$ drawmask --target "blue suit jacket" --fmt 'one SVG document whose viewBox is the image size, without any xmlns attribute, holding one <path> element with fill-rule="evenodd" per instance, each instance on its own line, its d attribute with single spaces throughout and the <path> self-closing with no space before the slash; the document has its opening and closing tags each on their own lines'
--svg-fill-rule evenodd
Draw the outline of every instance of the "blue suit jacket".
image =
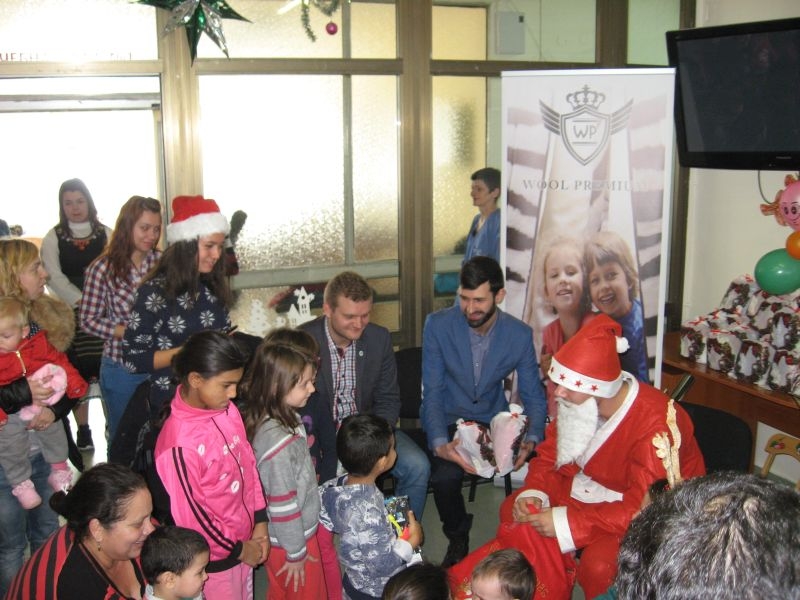
<svg viewBox="0 0 800 600">
<path fill-rule="evenodd" d="M 431 449 L 449 441 L 447 427 L 461 418 L 489 423 L 494 415 L 509 408 L 503 386 L 504 379 L 513 372 L 517 373 L 519 394 L 525 413 L 530 418 L 527 439 L 538 442 L 543 439 L 546 413 L 546 400 L 533 344 L 532 330 L 527 324 L 499 310 L 491 342 L 481 370 L 481 380 L 475 384 L 468 324 L 459 306 L 436 311 L 427 317 L 423 333 L 423 400 L 420 417 Z"/>
</svg>

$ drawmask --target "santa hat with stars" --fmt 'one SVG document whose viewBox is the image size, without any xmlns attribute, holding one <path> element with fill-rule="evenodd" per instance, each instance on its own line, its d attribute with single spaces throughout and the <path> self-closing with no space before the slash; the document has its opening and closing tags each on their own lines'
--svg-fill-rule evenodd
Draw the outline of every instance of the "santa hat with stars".
<svg viewBox="0 0 800 600">
<path fill-rule="evenodd" d="M 554 354 L 548 374 L 553 382 L 571 390 L 588 394 L 601 398 L 609 398 L 614 396 L 622 385 L 622 371 L 618 353 L 628 351 L 628 341 L 623 337 L 620 324 L 604 314 L 600 314 L 585 325 Z"/>
</svg>

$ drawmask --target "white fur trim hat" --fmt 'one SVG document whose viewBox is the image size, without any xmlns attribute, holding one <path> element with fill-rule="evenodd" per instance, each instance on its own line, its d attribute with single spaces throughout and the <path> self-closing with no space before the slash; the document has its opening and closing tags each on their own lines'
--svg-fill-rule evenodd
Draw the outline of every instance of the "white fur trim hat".
<svg viewBox="0 0 800 600">
<path fill-rule="evenodd" d="M 172 202 L 172 219 L 167 228 L 167 241 L 171 243 L 181 241 L 188 241 L 212 234 L 221 233 L 227 236 L 230 228 L 227 218 L 222 214 L 214 199 L 206 199 L 201 196 L 176 196 Z"/>
<path fill-rule="evenodd" d="M 589 394 L 596 397 L 607 398 L 613 397 L 619 390 L 623 382 L 621 366 L 618 353 L 625 352 L 629 347 L 628 342 L 622 335 L 621 325 L 606 315 L 600 314 L 584 326 L 556 352 L 552 359 L 548 375 L 553 382 L 571 390 Z"/>
</svg>

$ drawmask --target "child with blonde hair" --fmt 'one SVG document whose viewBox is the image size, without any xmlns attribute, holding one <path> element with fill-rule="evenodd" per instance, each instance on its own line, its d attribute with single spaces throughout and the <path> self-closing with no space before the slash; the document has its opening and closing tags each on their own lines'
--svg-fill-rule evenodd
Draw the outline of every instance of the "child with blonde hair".
<svg viewBox="0 0 800 600">
<path fill-rule="evenodd" d="M 471 583 L 472 598 L 490 600 L 532 600 L 535 592 L 537 579 L 533 568 L 527 559 L 518 549 L 503 549 L 492 553 L 478 563 L 472 574 Z"/>
<path fill-rule="evenodd" d="M 305 429 L 297 410 L 305 405 L 314 390 L 317 360 L 316 343 L 309 333 L 278 330 L 267 337 L 256 351 L 241 389 L 244 402 L 246 431 L 255 451 L 258 470 L 265 492 L 271 524 L 270 533 L 271 553 L 267 562 L 268 599 L 327 598 L 327 593 L 317 534 L 320 511 L 320 499 L 317 489 L 317 480 L 307 442 Z"/>
<path fill-rule="evenodd" d="M 546 378 L 552 357 L 581 327 L 593 317 L 590 308 L 586 271 L 583 254 L 583 244 L 577 239 L 565 236 L 554 237 L 545 247 L 541 278 L 543 297 L 556 318 L 542 329 L 542 344 L 540 354 L 540 365 L 542 371 Z M 548 414 L 552 419 L 557 413 L 554 393 L 557 386 L 547 377 Z"/>
<path fill-rule="evenodd" d="M 599 231 L 585 245 L 585 258 L 588 275 L 590 296 L 595 307 L 615 320 L 622 326 L 622 333 L 629 343 L 629 350 L 620 356 L 622 369 L 630 373 L 641 381 L 649 383 L 645 342 L 642 304 L 639 298 L 639 277 L 633 256 L 629 247 L 622 237 L 612 231 Z"/>
<path fill-rule="evenodd" d="M 37 404 L 31 404 L 10 415 L 0 410 L 0 463 L 12 488 L 12 493 L 24 509 L 31 509 L 41 504 L 42 498 L 37 492 L 31 479 L 32 468 L 29 458 L 30 445 L 29 430 L 31 420 L 45 408 L 55 403 L 65 395 L 72 399 L 79 399 L 87 392 L 88 384 L 68 360 L 66 354 L 55 349 L 48 341 L 43 330 L 31 335 L 29 309 L 21 300 L 11 297 L 0 297 L 0 386 L 5 386 L 23 376 L 38 381 L 53 389 L 53 395 Z M 72 481 L 72 473 L 66 462 L 68 453 L 66 433 L 61 422 L 57 420 L 44 428 L 36 428 L 34 432 L 45 459 L 50 465 L 51 471 L 47 481 L 55 491 L 68 489 Z"/>
</svg>

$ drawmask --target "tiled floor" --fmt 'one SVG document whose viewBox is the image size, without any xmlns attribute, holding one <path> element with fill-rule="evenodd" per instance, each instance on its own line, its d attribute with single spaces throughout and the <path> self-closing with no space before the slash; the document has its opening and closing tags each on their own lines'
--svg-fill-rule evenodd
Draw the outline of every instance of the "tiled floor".
<svg viewBox="0 0 800 600">
<path fill-rule="evenodd" d="M 475 501 L 466 503 L 467 511 L 474 515 L 472 528 L 470 532 L 470 550 L 474 550 L 494 537 L 499 521 L 498 509 L 505 496 L 503 488 L 495 487 L 490 483 L 482 483 L 477 486 Z M 425 535 L 425 542 L 423 548 L 423 555 L 432 562 L 439 563 L 443 558 L 447 548 L 448 541 L 441 529 L 441 522 L 431 493 L 429 496 L 422 522 Z M 468 493 L 468 489 L 464 487 L 463 494 L 466 502 Z"/>
<path fill-rule="evenodd" d="M 475 516 L 470 536 L 470 549 L 475 549 L 493 537 L 499 522 L 498 511 L 500 504 L 505 497 L 503 488 L 494 486 L 490 483 L 482 483 L 478 485 L 475 501 L 471 503 L 467 502 L 467 510 Z M 429 495 L 422 521 L 425 538 L 423 553 L 427 560 L 437 563 L 441 561 L 446 551 L 447 541 L 441 530 L 441 524 L 431 495 Z M 93 398 L 90 402 L 89 422 L 92 430 L 95 447 L 94 451 L 84 451 L 83 456 L 87 467 L 106 459 L 107 446 L 104 434 L 105 424 L 101 401 Z M 263 600 L 266 596 L 266 571 L 262 568 L 255 573 L 255 600 Z M 571 600 L 584 600 L 584 595 L 577 586 Z M 465 488 L 463 493 L 466 501 L 468 490 Z M 77 430 L 73 421 L 72 421 L 73 432 Z"/>
</svg>

